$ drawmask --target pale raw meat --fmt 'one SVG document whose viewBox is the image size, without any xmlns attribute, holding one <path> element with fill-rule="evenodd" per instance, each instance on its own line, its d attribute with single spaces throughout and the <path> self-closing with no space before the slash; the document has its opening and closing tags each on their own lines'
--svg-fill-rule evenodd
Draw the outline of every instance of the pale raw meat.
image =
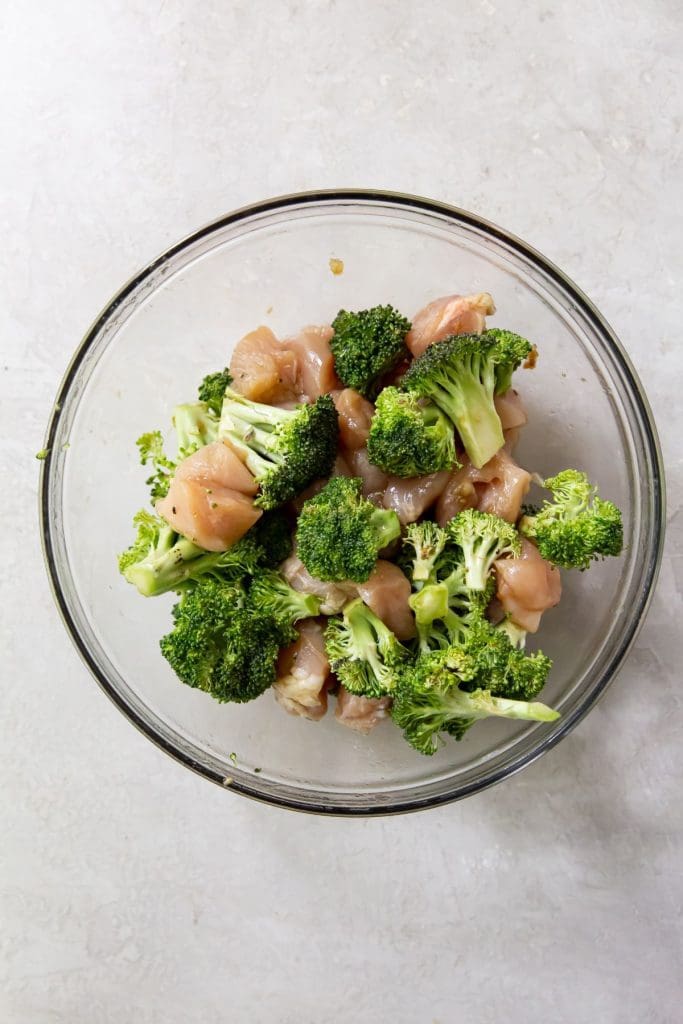
<svg viewBox="0 0 683 1024">
<path fill-rule="evenodd" d="M 527 412 L 521 399 L 517 391 L 511 388 L 503 394 L 495 397 L 494 402 L 496 410 L 500 419 L 503 431 L 514 428 L 519 428 L 527 424 L 528 418 Z"/>
<path fill-rule="evenodd" d="M 376 698 L 368 698 L 352 694 L 341 684 L 337 694 L 337 705 L 335 711 L 335 718 L 341 724 L 363 734 L 367 734 L 381 721 L 387 717 L 392 701 L 391 697 Z"/>
<path fill-rule="evenodd" d="M 412 326 L 406 337 L 406 343 L 413 356 L 419 356 L 430 345 L 451 335 L 481 333 L 486 327 L 485 316 L 495 313 L 495 306 L 491 295 L 485 292 L 466 296 L 453 295 L 435 299 L 415 315 Z"/>
<path fill-rule="evenodd" d="M 294 553 L 280 565 L 279 570 L 292 588 L 300 592 L 313 594 L 323 599 L 320 610 L 323 614 L 330 615 L 339 612 L 344 605 L 356 595 L 352 584 L 337 584 L 318 580 L 310 574 L 296 554 Z"/>
<path fill-rule="evenodd" d="M 415 637 L 415 624 L 413 614 L 408 604 L 411 591 L 411 584 L 399 567 L 393 563 L 380 559 L 368 580 L 356 586 L 360 597 L 382 621 L 402 641 Z"/>
<path fill-rule="evenodd" d="M 233 388 L 248 399 L 263 403 L 276 403 L 297 400 L 299 390 L 298 379 L 300 371 L 298 354 L 286 345 L 281 344 L 271 330 L 265 326 L 260 326 L 241 339 L 235 347 L 230 364 L 230 369 L 233 376 Z"/>
<path fill-rule="evenodd" d="M 327 325 L 305 327 L 295 337 L 284 340 L 284 346 L 294 352 L 298 360 L 297 390 L 302 400 L 313 401 L 317 398 L 341 386 L 335 372 L 334 358 L 329 342 L 334 333 L 333 328 Z"/>
<path fill-rule="evenodd" d="M 299 635 L 298 639 L 279 653 L 277 669 L 277 681 L 272 685 L 276 700 L 288 713 L 318 721 L 327 711 L 327 693 L 326 682 L 330 669 L 324 643 L 324 627 L 319 620 L 304 620 L 297 628 Z"/>
<path fill-rule="evenodd" d="M 202 447 L 178 464 L 175 474 L 175 480 L 189 480 L 210 487 L 216 484 L 249 495 L 255 495 L 259 485 L 229 441 L 218 441 Z"/>
<path fill-rule="evenodd" d="M 370 462 L 366 446 L 346 453 L 346 460 L 353 475 L 362 479 L 362 495 L 377 503 L 377 499 L 384 491 L 390 478 L 380 469 Z M 379 503 L 381 504 L 381 497 Z"/>
<path fill-rule="evenodd" d="M 343 447 L 349 450 L 355 450 L 366 447 L 369 435 L 371 422 L 374 412 L 374 407 L 371 403 L 352 388 L 346 388 L 340 391 L 333 392 L 332 397 L 338 413 L 339 421 L 340 440 Z"/>
<path fill-rule="evenodd" d="M 172 479 L 167 496 L 156 502 L 156 510 L 176 531 L 206 550 L 218 552 L 227 550 L 253 526 L 263 513 L 255 508 L 250 497 L 237 491 L 215 484 L 210 487 L 192 480 Z"/>
<path fill-rule="evenodd" d="M 223 551 L 239 540 L 263 513 L 253 506 L 252 497 L 258 489 L 256 481 L 233 449 L 227 444 L 219 441 L 201 448 L 180 463 L 171 482 L 167 496 L 156 502 L 156 510 L 176 531 L 206 550 Z"/>
<path fill-rule="evenodd" d="M 561 596 L 561 579 L 559 570 L 542 558 L 537 549 L 528 539 L 522 538 L 521 557 L 499 559 L 494 563 L 497 577 L 497 597 L 504 611 L 509 614 L 513 621 L 528 632 L 535 633 L 538 629 L 543 612 L 557 605 Z"/>
<path fill-rule="evenodd" d="M 403 525 L 417 521 L 438 498 L 449 480 L 450 475 L 448 470 L 423 476 L 411 478 L 389 477 L 386 482 L 383 498 L 384 507 L 395 511 Z"/>
<path fill-rule="evenodd" d="M 463 466 L 452 474 L 439 499 L 436 509 L 436 520 L 442 528 L 459 512 L 467 508 L 474 508 L 497 515 L 509 522 L 515 523 L 519 516 L 522 502 L 530 487 L 531 475 L 517 464 L 505 450 L 501 449 L 480 470 L 473 466 L 465 455 L 462 456 Z"/>
</svg>

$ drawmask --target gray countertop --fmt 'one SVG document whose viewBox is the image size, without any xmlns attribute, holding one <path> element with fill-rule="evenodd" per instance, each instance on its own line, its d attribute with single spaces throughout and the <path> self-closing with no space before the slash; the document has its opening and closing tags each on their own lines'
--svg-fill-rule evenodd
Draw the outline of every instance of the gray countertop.
<svg viewBox="0 0 683 1024">
<path fill-rule="evenodd" d="M 680 292 L 683 246 L 681 131 L 681 14 L 673 0 L 555 4 L 383 2 L 230 3 L 175 0 L 38 3 L 6 3 L 2 34 L 1 283 L 0 466 L 7 493 L 1 507 L 0 642 L 1 674 L 0 1017 L 4 1024 L 135 1024 L 238 1021 L 253 1024 L 476 1022 L 661 1024 L 681 1020 L 681 863 L 683 735 L 680 699 L 683 566 Z M 123 280 L 167 245 L 220 213 L 266 195 L 338 185 L 383 187 L 436 197 L 473 210 L 524 237 L 569 273 L 605 313 L 632 357 L 654 409 L 668 466 L 669 543 L 649 617 L 619 678 L 593 713 L 558 747 L 518 777 L 457 805 L 403 818 L 366 821 L 320 820 L 251 804 L 207 784 L 157 751 L 105 700 L 72 649 L 53 606 L 39 551 L 35 518 L 38 448 L 57 383 L 83 330 Z"/>
</svg>

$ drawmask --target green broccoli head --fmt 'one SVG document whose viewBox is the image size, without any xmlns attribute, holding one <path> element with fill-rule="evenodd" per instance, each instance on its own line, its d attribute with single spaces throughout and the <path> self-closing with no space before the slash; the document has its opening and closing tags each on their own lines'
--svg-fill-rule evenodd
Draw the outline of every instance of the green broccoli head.
<svg viewBox="0 0 683 1024">
<path fill-rule="evenodd" d="M 160 642 L 162 653 L 182 682 L 206 692 L 219 701 L 245 702 L 255 699 L 275 681 L 277 656 L 282 642 L 287 642 L 277 621 L 269 614 L 260 614 L 247 605 L 245 590 L 239 584 L 227 583 L 212 577 L 205 577 L 183 592 L 173 611 L 174 627 Z"/>
<path fill-rule="evenodd" d="M 347 387 L 353 388 L 367 398 L 373 399 L 377 392 L 380 378 L 394 368 L 407 353 L 404 339 L 411 326 L 410 322 L 391 306 L 387 305 L 357 312 L 339 311 L 332 324 L 335 332 L 330 344 L 334 356 L 337 375 Z"/>
<path fill-rule="evenodd" d="M 135 586 L 143 596 L 156 596 L 171 591 L 178 591 L 190 582 L 207 575 L 215 575 L 224 580 L 235 580 L 254 573 L 266 560 L 265 552 L 250 531 L 225 552 L 207 552 L 178 534 L 160 517 L 142 509 L 133 519 L 138 533 L 131 546 L 118 557 L 119 570 L 127 581 Z"/>
<path fill-rule="evenodd" d="M 519 556 L 521 549 L 521 542 L 515 527 L 495 515 L 467 508 L 452 519 L 447 528 L 450 539 L 460 548 L 466 572 L 465 578 L 467 587 L 471 590 L 485 590 L 495 560 L 506 555 Z"/>
<path fill-rule="evenodd" d="M 504 445 L 502 426 L 494 403 L 495 395 L 504 390 L 502 386 L 522 358 L 522 340 L 508 332 L 488 331 L 481 335 L 463 335 L 453 336 L 429 346 L 421 356 L 415 360 L 403 378 L 401 387 L 423 398 L 431 399 L 450 419 L 456 426 L 468 456 L 475 467 L 480 468 Z"/>
<path fill-rule="evenodd" d="M 257 613 L 273 617 L 280 625 L 284 635 L 290 635 L 293 641 L 296 637 L 293 628 L 294 624 L 302 619 L 317 616 L 320 612 L 321 598 L 314 595 L 300 592 L 293 589 L 279 572 L 264 569 L 256 574 L 250 584 L 248 594 L 250 607 L 255 609 Z"/>
<path fill-rule="evenodd" d="M 395 387 L 387 387 L 378 396 L 367 445 L 370 461 L 388 473 L 402 477 L 414 477 L 448 469 L 458 464 L 456 457 L 453 425 L 446 415 L 431 401 L 420 399 L 415 394 L 401 391 Z"/>
<path fill-rule="evenodd" d="M 152 471 L 151 475 L 147 478 L 146 483 L 150 488 L 150 494 L 153 502 L 167 494 L 177 464 L 165 455 L 162 433 L 158 430 L 145 433 L 138 438 L 136 442 L 139 452 L 141 465 L 151 467 Z"/>
<path fill-rule="evenodd" d="M 528 510 L 520 522 L 520 532 L 534 540 L 542 556 L 553 564 L 566 569 L 577 568 L 585 570 L 595 558 L 620 555 L 623 545 L 623 529 L 621 512 L 612 502 L 601 500 L 585 473 L 572 469 L 568 469 L 545 481 L 544 486 L 552 492 L 553 500 L 544 502 L 539 510 Z"/>
<path fill-rule="evenodd" d="M 392 693 L 397 686 L 400 673 L 408 658 L 408 653 L 389 628 L 358 598 L 344 608 L 342 616 L 330 618 L 325 634 L 325 643 L 332 670 L 346 689 L 355 694 L 375 698 Z"/>
<path fill-rule="evenodd" d="M 408 525 L 402 544 L 400 563 L 405 573 L 412 582 L 414 589 L 419 589 L 427 582 L 436 580 L 437 567 L 440 563 L 448 541 L 448 534 L 433 521 L 426 520 Z"/>
<path fill-rule="evenodd" d="M 338 415 L 330 395 L 323 395 L 312 404 L 299 406 L 293 410 L 285 410 L 251 401 L 228 387 L 224 398 L 220 422 L 219 437 L 227 440 L 243 455 L 245 463 L 259 483 L 260 492 L 254 503 L 264 509 L 274 509 L 288 502 L 315 480 L 329 475 L 336 457 L 338 434 Z"/>
<path fill-rule="evenodd" d="M 504 394 L 511 386 L 513 373 L 532 352 L 533 346 L 529 341 L 515 333 L 505 329 L 491 328 L 484 333 L 488 336 L 495 339 L 496 345 L 495 371 L 496 383 L 495 391 L 497 395 Z"/>
<path fill-rule="evenodd" d="M 304 503 L 297 524 L 297 553 L 307 570 L 315 577 L 325 581 L 342 582 L 348 580 L 363 582 L 369 578 L 375 566 L 379 551 L 400 535 L 400 522 L 395 512 L 377 508 L 361 494 L 362 481 L 358 478 L 332 477 L 319 493 Z"/>
<path fill-rule="evenodd" d="M 263 553 L 262 558 L 262 564 L 266 567 L 274 569 L 292 553 L 292 532 L 289 519 L 280 508 L 269 512 L 265 512 L 246 534 L 244 538 L 252 538 L 260 547 Z"/>
<path fill-rule="evenodd" d="M 462 642 L 462 648 L 476 667 L 475 672 L 476 684 L 490 691 L 494 696 L 532 701 L 542 691 L 552 665 L 551 661 L 541 650 L 528 655 L 520 648 L 507 630 L 492 626 L 484 616 L 473 617 Z"/>
<path fill-rule="evenodd" d="M 228 368 L 224 368 L 223 370 L 212 373 L 204 377 L 200 385 L 198 392 L 198 396 L 201 402 L 205 403 L 214 414 L 219 417 L 221 412 L 224 397 L 226 389 L 232 384 L 233 378 Z"/>
<path fill-rule="evenodd" d="M 403 672 L 396 690 L 392 710 L 392 718 L 403 731 L 405 739 L 420 753 L 431 755 L 438 749 L 439 733 L 446 733 L 459 740 L 476 720 L 492 716 L 535 721 L 554 721 L 560 716 L 542 703 L 494 696 L 489 689 L 474 685 L 478 669 L 477 660 L 464 649 L 456 647 L 420 656 L 414 666 Z"/>
<path fill-rule="evenodd" d="M 216 441 L 218 437 L 218 419 L 208 406 L 201 402 L 179 405 L 173 410 L 172 420 L 177 439 L 179 462 L 201 448 Z"/>
<path fill-rule="evenodd" d="M 423 653 L 453 646 L 464 642 L 472 625 L 482 619 L 495 590 L 495 581 L 490 578 L 485 589 L 481 591 L 470 590 L 466 584 L 466 571 L 464 565 L 460 564 L 453 567 L 443 579 L 428 583 L 410 596 L 409 603 L 415 617 L 419 651 Z"/>
</svg>

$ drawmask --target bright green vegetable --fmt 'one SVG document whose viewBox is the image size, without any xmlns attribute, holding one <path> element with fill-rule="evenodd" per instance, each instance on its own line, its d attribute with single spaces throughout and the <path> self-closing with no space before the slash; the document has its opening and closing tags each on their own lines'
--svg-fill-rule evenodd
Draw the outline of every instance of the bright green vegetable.
<svg viewBox="0 0 683 1024">
<path fill-rule="evenodd" d="M 297 525 L 297 553 L 308 571 L 320 580 L 341 582 L 348 580 L 359 582 L 367 581 L 375 566 L 379 551 L 400 535 L 400 523 L 396 513 L 390 510 L 378 509 L 361 495 L 362 482 L 359 478 L 333 477 L 318 494 L 304 503 Z"/>
<path fill-rule="evenodd" d="M 508 331 L 488 331 L 481 335 L 465 335 L 453 336 L 430 346 L 416 359 L 403 378 L 401 387 L 423 398 L 431 399 L 451 420 L 457 428 L 469 458 L 475 467 L 480 468 L 503 446 L 504 440 L 501 423 L 494 404 L 494 396 L 504 389 L 513 371 L 531 351 L 530 343 Z"/>
<path fill-rule="evenodd" d="M 392 693 L 397 685 L 402 667 L 409 656 L 407 651 L 383 622 L 358 598 L 344 608 L 342 616 L 330 618 L 325 634 L 325 643 L 332 670 L 346 688 L 352 693 L 374 698 Z"/>
<path fill-rule="evenodd" d="M 521 550 L 521 541 L 514 526 L 494 515 L 467 508 L 452 519 L 447 528 L 450 539 L 458 545 L 462 552 L 462 558 L 466 569 L 465 582 L 468 589 L 481 591 L 485 590 L 495 560 L 505 555 L 518 556 Z"/>
<path fill-rule="evenodd" d="M 302 619 L 316 616 L 320 613 L 321 598 L 294 590 L 279 573 L 271 570 L 264 570 L 256 574 L 249 588 L 249 605 L 258 611 L 272 616 L 287 629 Z"/>
<path fill-rule="evenodd" d="M 545 481 L 544 486 L 552 492 L 553 500 L 544 502 L 540 510 L 525 515 L 520 522 L 520 531 L 535 541 L 541 555 L 553 564 L 566 569 L 576 568 L 587 569 L 592 559 L 619 555 L 623 546 L 623 530 L 621 512 L 612 502 L 601 500 L 585 473 L 572 469 L 568 469 Z"/>
<path fill-rule="evenodd" d="M 296 496 L 312 481 L 328 475 L 336 457 L 338 433 L 337 413 L 330 395 L 323 395 L 310 405 L 302 405 L 293 410 L 286 410 L 250 401 L 228 387 L 224 398 L 220 422 L 219 437 L 229 440 L 236 450 L 242 453 L 246 464 L 260 485 L 260 492 L 254 503 L 265 509 L 272 509 L 284 504 Z"/>
<path fill-rule="evenodd" d="M 410 322 L 391 306 L 385 305 L 357 312 L 339 311 L 332 324 L 335 332 L 330 344 L 335 360 L 336 373 L 344 384 L 371 399 L 377 394 L 379 379 L 394 368 L 401 359 L 408 354 L 404 339 L 411 326 Z"/>
<path fill-rule="evenodd" d="M 232 383 L 233 378 L 228 368 L 223 369 L 225 370 L 215 372 L 204 377 L 199 387 L 198 396 L 200 401 L 204 402 L 213 413 L 219 417 L 221 412 L 225 392 Z"/>
<path fill-rule="evenodd" d="M 377 400 L 367 445 L 370 461 L 388 473 L 402 477 L 414 477 L 448 469 L 458 465 L 456 457 L 453 425 L 446 415 L 432 402 L 394 387 L 388 387 L 381 392 Z"/>
</svg>

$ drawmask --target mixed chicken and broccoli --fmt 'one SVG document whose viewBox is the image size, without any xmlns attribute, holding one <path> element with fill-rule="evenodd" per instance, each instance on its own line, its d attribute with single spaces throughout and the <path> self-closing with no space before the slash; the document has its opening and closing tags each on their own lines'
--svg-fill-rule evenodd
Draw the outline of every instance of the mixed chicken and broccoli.
<svg viewBox="0 0 683 1024">
<path fill-rule="evenodd" d="M 552 665 L 548 656 L 526 650 L 526 637 L 537 632 L 543 613 L 561 600 L 560 569 L 586 569 L 594 559 L 621 553 L 622 527 L 619 508 L 600 498 L 584 473 L 571 467 L 541 482 L 547 495 L 536 508 L 523 504 L 533 480 L 512 455 L 527 414 L 511 379 L 517 367 L 535 364 L 536 347 L 512 331 L 487 328 L 485 318 L 496 310 L 486 293 L 435 299 L 409 321 L 389 304 L 358 312 L 340 311 L 330 326 L 304 328 L 296 337 L 280 341 L 264 326 L 238 341 L 229 368 L 204 377 L 196 400 L 173 411 L 176 455 L 165 454 L 161 432 L 146 433 L 137 442 L 142 462 L 148 469 L 153 510 L 137 512 L 135 542 L 118 558 L 122 575 L 146 597 L 175 592 L 172 627 L 161 640 L 161 651 L 181 681 L 221 701 L 250 702 L 272 687 L 276 700 L 290 713 L 319 721 L 334 695 L 337 721 L 363 733 L 390 717 L 417 751 L 433 755 L 443 734 L 460 739 L 478 719 L 493 717 L 552 722 L 559 714 L 538 700 Z"/>
</svg>

